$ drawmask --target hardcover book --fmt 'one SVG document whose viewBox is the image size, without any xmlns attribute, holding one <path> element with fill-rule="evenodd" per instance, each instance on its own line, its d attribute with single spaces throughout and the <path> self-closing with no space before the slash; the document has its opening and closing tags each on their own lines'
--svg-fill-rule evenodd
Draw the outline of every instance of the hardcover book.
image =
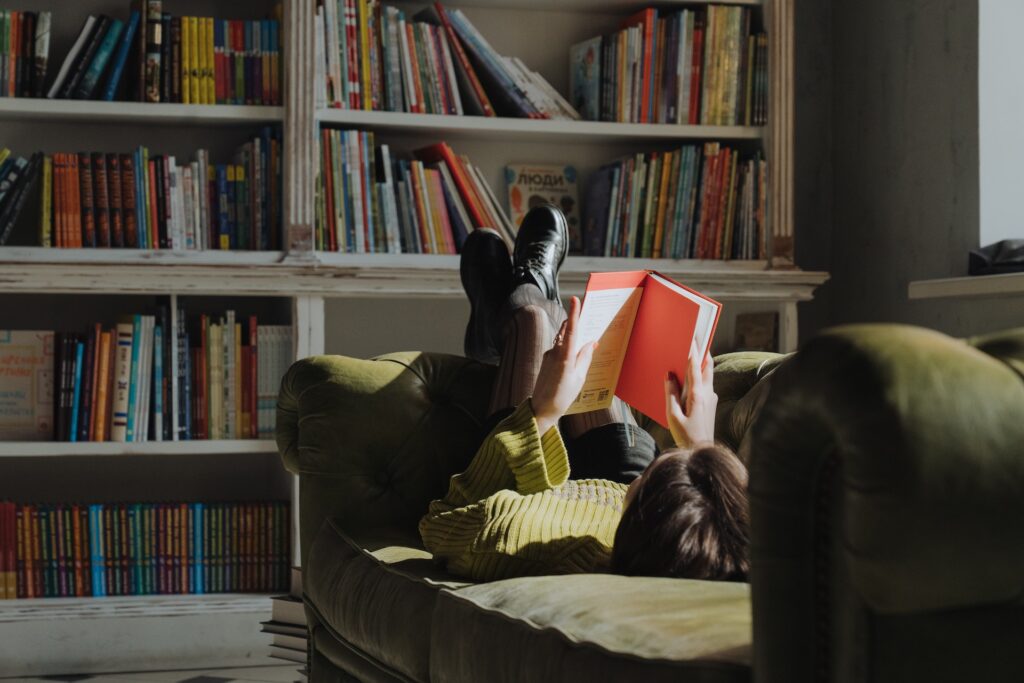
<svg viewBox="0 0 1024 683">
<path fill-rule="evenodd" d="M 0 440 L 13 441 L 43 441 L 52 440 L 54 435 L 53 394 L 54 366 L 54 333 L 49 331 L 20 331 L 0 330 Z"/>
<path fill-rule="evenodd" d="M 592 274 L 589 278 L 579 322 L 577 346 L 599 341 L 589 372 L 580 394 L 566 414 L 574 414 L 608 407 L 615 395 L 666 428 L 664 381 L 671 372 L 681 381 L 685 378 L 692 342 L 702 360 L 708 354 L 722 308 L 721 304 L 654 271 L 643 270 Z"/>
<path fill-rule="evenodd" d="M 573 166 L 530 164 L 506 165 L 505 174 L 508 195 L 509 212 L 513 225 L 517 228 L 528 211 L 537 206 L 551 204 L 559 208 L 566 217 L 570 238 L 570 252 L 575 254 L 582 253 L 583 247 L 577 185 L 577 172 Z"/>
<path fill-rule="evenodd" d="M 570 46 L 570 103 L 582 116 L 584 120 L 600 120 L 601 71 L 600 64 L 602 37 L 598 36 Z"/>
</svg>

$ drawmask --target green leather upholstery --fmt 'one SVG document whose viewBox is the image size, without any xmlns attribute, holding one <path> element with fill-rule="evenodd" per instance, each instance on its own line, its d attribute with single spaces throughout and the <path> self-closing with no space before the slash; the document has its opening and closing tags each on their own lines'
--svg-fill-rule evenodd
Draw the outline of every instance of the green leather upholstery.
<svg viewBox="0 0 1024 683">
<path fill-rule="evenodd" d="M 472 586 L 446 574 L 422 549 L 415 527 L 429 500 L 443 494 L 449 476 L 465 467 L 480 442 L 493 369 L 456 357 L 417 353 L 395 354 L 369 361 L 323 356 L 296 362 L 282 382 L 278 415 L 278 442 L 286 467 L 300 476 L 300 528 L 305 596 L 312 634 L 311 681 L 748 681 L 1024 681 L 1024 329 L 960 341 L 917 328 L 880 325 L 839 328 L 810 341 L 792 360 L 773 354 L 732 354 L 716 359 L 715 387 L 720 396 L 717 434 L 748 462 L 753 525 L 751 587 L 729 584 L 591 575 L 525 578 Z M 651 428 L 664 446 L 668 435 Z"/>
<path fill-rule="evenodd" d="M 759 680 L 897 681 L 918 670 L 917 680 L 1024 680 L 1024 343 L 1024 329 L 963 342 L 923 329 L 894 325 L 863 325 L 835 329 L 812 340 L 774 376 L 771 396 L 753 430 L 753 454 L 750 473 L 755 670 Z"/>
</svg>

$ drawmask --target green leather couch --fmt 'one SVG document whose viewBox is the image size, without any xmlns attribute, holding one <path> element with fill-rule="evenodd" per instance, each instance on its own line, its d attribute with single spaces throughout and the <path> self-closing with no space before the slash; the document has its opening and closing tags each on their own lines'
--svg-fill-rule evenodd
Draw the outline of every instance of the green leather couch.
<svg viewBox="0 0 1024 683">
<path fill-rule="evenodd" d="M 297 362 L 283 380 L 278 409 L 278 443 L 286 468 L 300 476 L 300 518 L 304 595 L 311 632 L 310 680 L 391 682 L 620 681 L 713 683 L 731 681 L 1023 681 L 1024 670 L 1024 330 L 961 342 L 917 327 L 857 326 L 836 329 L 812 340 L 792 358 L 756 352 L 718 357 L 714 384 L 720 396 L 717 435 L 749 461 L 753 528 L 751 584 L 595 575 L 530 577 L 475 585 L 446 574 L 422 548 L 415 526 L 430 499 L 443 495 L 449 478 L 469 461 L 481 439 L 493 369 L 456 357 L 422 353 L 393 354 L 369 361 L 326 355 Z"/>
</svg>

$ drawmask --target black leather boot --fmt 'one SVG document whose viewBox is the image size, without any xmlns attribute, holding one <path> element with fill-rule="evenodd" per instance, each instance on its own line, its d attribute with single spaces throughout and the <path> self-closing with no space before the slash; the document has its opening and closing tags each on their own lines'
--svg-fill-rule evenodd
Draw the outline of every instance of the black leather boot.
<svg viewBox="0 0 1024 683">
<path fill-rule="evenodd" d="M 497 232 L 488 228 L 477 228 L 469 234 L 462 247 L 460 263 L 460 273 L 461 281 L 471 305 L 471 313 L 464 340 L 465 356 L 486 364 L 497 364 L 501 357 L 503 333 L 503 310 L 512 288 L 512 266 L 507 245 Z"/>
<path fill-rule="evenodd" d="M 535 284 L 547 300 L 560 303 L 558 280 L 558 273 L 567 255 L 569 244 L 569 237 L 567 223 L 563 214 L 558 208 L 552 205 L 544 205 L 532 208 L 520 223 L 513 254 L 513 288 L 523 284 Z"/>
</svg>

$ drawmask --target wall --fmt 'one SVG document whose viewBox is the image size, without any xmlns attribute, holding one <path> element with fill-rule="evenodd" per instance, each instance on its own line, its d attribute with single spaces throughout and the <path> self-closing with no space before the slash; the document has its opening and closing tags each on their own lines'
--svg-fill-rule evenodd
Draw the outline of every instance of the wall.
<svg viewBox="0 0 1024 683">
<path fill-rule="evenodd" d="M 1021 57 L 1019 49 L 1019 29 L 1024 23 L 1024 4 L 1019 0 L 979 0 L 979 52 L 980 184 L 980 245 L 986 245 L 1003 239 L 1024 238 L 1024 221 L 1020 209 L 1020 162 L 1024 155 L 1024 138 L 1020 127 L 1024 117 L 1024 91 L 1017 76 Z"/>
<path fill-rule="evenodd" d="M 884 0 L 836 0 L 833 4 L 833 210 L 831 322 L 894 321 L 924 325 L 959 335 L 1005 328 L 1024 321 L 1024 301 L 1004 299 L 909 301 L 906 287 L 911 280 L 966 275 L 967 252 L 979 244 L 978 3 L 961 0 L 931 0 L 913 3 Z"/>
</svg>

